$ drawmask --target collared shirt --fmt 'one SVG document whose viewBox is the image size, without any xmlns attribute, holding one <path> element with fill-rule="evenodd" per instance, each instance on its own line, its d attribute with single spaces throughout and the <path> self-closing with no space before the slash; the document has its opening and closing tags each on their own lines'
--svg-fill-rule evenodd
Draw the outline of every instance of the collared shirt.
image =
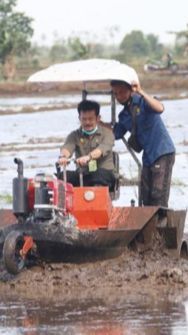
<svg viewBox="0 0 188 335">
<path fill-rule="evenodd" d="M 80 128 L 70 133 L 66 139 L 62 149 L 66 149 L 70 152 L 71 156 L 74 152 L 77 159 L 82 156 L 87 155 L 92 151 L 97 148 L 101 150 L 102 155 L 97 161 L 98 168 L 102 168 L 110 170 L 114 169 L 112 149 L 114 144 L 114 136 L 112 131 L 99 125 L 97 130 L 92 136 L 84 135 L 81 128 Z"/>
<path fill-rule="evenodd" d="M 171 138 L 161 118 L 160 114 L 152 109 L 147 103 L 144 98 L 137 94 L 133 94 L 131 103 L 129 107 L 126 105 L 119 115 L 119 122 L 115 123 L 114 129 L 115 139 L 119 139 L 123 137 L 127 131 L 131 132 L 132 126 L 132 119 L 131 115 L 130 110 L 133 106 L 137 106 L 136 125 L 136 137 L 138 142 L 143 149 L 143 154 L 142 158 L 144 166 L 151 166 L 155 161 L 157 159 L 163 155 L 173 153 L 175 152 L 175 148 Z"/>
</svg>

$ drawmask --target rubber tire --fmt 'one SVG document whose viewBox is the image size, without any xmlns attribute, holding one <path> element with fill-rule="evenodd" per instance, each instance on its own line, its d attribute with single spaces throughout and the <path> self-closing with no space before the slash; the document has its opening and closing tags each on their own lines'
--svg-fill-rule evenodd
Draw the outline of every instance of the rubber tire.
<svg viewBox="0 0 188 335">
<path fill-rule="evenodd" d="M 3 250 L 3 258 L 4 264 L 8 272 L 12 274 L 18 274 L 23 269 L 25 265 L 25 261 L 19 254 L 19 252 L 22 248 L 24 243 L 24 239 L 23 234 L 18 231 L 11 231 L 7 236 L 4 243 Z"/>
</svg>

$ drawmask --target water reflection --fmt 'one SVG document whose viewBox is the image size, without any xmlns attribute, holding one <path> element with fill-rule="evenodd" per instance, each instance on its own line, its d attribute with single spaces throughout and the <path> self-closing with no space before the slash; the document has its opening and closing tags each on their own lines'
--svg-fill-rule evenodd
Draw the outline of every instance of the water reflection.
<svg viewBox="0 0 188 335">
<path fill-rule="evenodd" d="M 188 301 L 184 302 L 174 302 L 167 299 L 157 298 L 157 301 L 153 298 L 144 297 L 140 298 L 134 296 L 130 297 L 120 298 L 121 302 L 113 304 L 109 306 L 103 301 L 83 302 L 83 303 L 75 301 L 71 303 L 49 302 L 43 302 L 25 301 L 21 300 L 17 301 L 10 300 L 6 301 L 5 297 L 1 299 L 0 308 L 0 334 L 19 335 L 23 334 L 28 335 L 48 334 L 95 335 L 141 335 L 184 335 L 188 333 L 188 318 L 187 311 Z"/>
</svg>

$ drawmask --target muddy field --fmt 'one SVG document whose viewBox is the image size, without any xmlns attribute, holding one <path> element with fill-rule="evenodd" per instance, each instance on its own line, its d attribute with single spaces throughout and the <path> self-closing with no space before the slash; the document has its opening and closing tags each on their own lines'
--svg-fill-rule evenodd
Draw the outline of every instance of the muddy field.
<svg viewBox="0 0 188 335">
<path fill-rule="evenodd" d="M 14 276 L 7 273 L 1 261 L 0 288 L 0 292 L 8 294 L 18 294 L 24 298 L 41 299 L 45 298 L 65 301 L 71 301 L 74 299 L 106 299 L 112 303 L 116 299 L 130 293 L 134 294 L 150 294 L 157 295 L 163 292 L 173 294 L 180 292 L 184 292 L 184 296 L 188 294 L 188 262 L 184 259 L 178 259 L 171 254 L 167 249 L 163 248 L 163 241 L 157 236 L 153 242 L 152 248 L 148 246 L 147 250 L 143 250 L 143 247 L 138 245 L 136 251 L 126 249 L 120 256 L 101 260 L 88 261 L 86 254 L 85 259 L 77 263 L 48 263 L 42 262 L 24 270 L 18 275 Z"/>
</svg>

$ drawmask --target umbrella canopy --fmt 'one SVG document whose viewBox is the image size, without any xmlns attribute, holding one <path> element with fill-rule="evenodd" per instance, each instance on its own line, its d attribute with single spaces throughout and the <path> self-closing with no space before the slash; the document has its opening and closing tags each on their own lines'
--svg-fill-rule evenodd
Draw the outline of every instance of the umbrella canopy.
<svg viewBox="0 0 188 335">
<path fill-rule="evenodd" d="M 28 78 L 28 82 L 39 83 L 66 82 L 64 83 L 73 82 L 84 82 L 82 83 L 91 82 L 96 82 L 116 80 L 126 81 L 125 82 L 131 85 L 139 82 L 138 76 L 135 70 L 131 67 L 125 64 L 120 63 L 119 61 L 106 59 L 90 59 L 86 60 L 76 61 L 53 65 L 43 70 L 37 72 L 32 75 Z"/>
</svg>

